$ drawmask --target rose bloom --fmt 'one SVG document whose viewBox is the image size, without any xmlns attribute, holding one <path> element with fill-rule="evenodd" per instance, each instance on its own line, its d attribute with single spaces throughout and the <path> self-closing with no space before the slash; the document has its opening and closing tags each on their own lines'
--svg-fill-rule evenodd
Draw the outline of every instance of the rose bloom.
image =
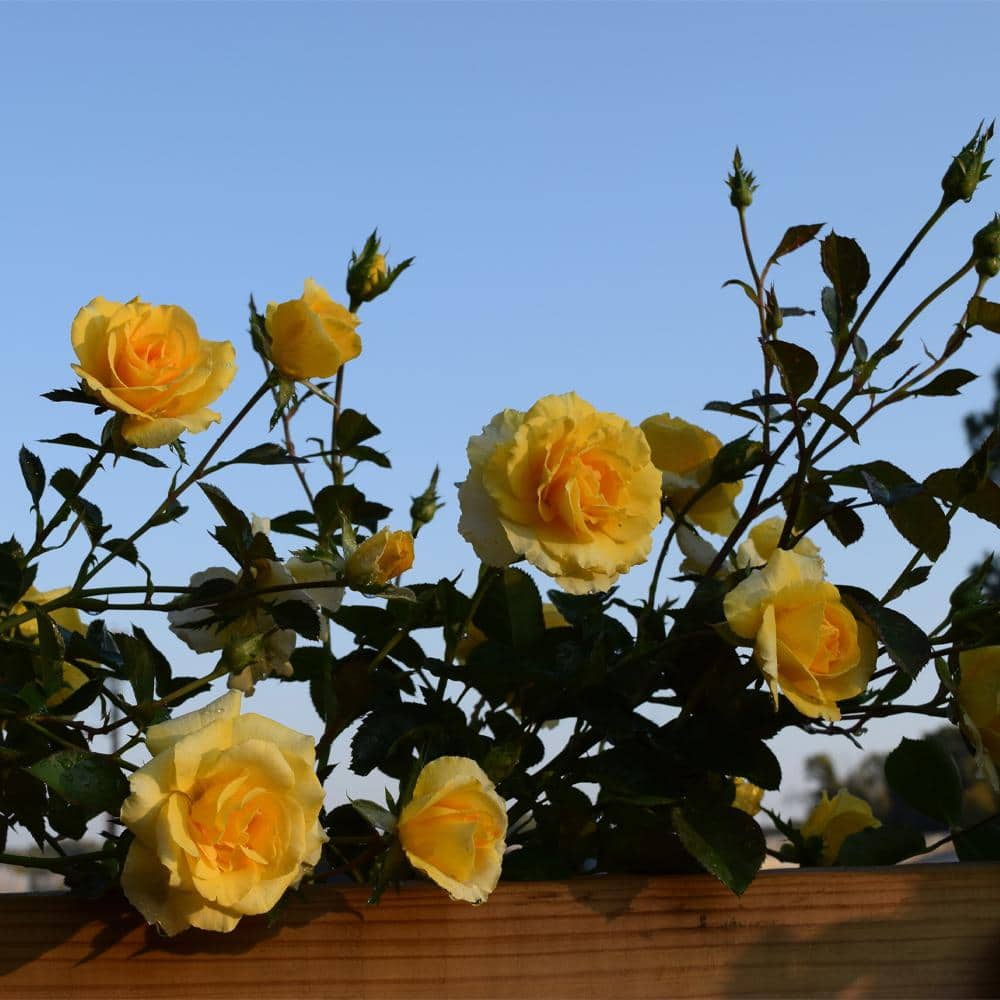
<svg viewBox="0 0 1000 1000">
<path fill-rule="evenodd" d="M 640 426 L 649 444 L 653 463 L 662 472 L 662 489 L 677 512 L 681 511 L 708 480 L 714 458 L 721 448 L 721 442 L 714 434 L 686 421 L 665 413 L 645 419 Z M 685 515 L 686 520 L 715 534 L 726 535 L 734 528 L 739 519 L 733 501 L 742 489 L 742 482 L 717 484 L 690 507 Z"/>
<path fill-rule="evenodd" d="M 319 861 L 326 837 L 318 820 L 324 794 L 316 775 L 314 741 L 258 714 L 239 715 L 241 694 L 230 692 L 205 708 L 150 728 L 145 738 L 153 759 L 130 776 L 131 793 L 122 806 L 121 819 L 134 835 L 121 877 L 123 892 L 146 920 L 171 936 L 191 926 L 213 931 L 231 931 L 243 915 L 265 913 Z"/>
<path fill-rule="evenodd" d="M 483 902 L 495 888 L 500 876 L 507 826 L 506 806 L 481 768 L 473 760 L 463 757 L 442 757 L 430 762 L 420 772 L 410 802 L 401 810 L 397 830 L 400 842 L 412 866 L 425 873 L 454 899 L 475 903 Z"/>
<path fill-rule="evenodd" d="M 960 652 L 959 659 L 961 675 L 958 692 L 960 705 L 979 732 L 984 749 L 994 761 L 1000 762 L 1000 646 L 995 645 Z"/>
<path fill-rule="evenodd" d="M 305 280 L 303 296 L 279 304 L 269 303 L 266 312 L 266 330 L 271 339 L 270 349 L 272 361 L 282 374 L 291 379 L 325 378 L 334 375 L 341 366 L 361 354 L 361 341 L 356 331 L 359 321 L 356 315 L 335 301 L 312 278 Z"/>
<path fill-rule="evenodd" d="M 865 829 L 881 827 L 881 823 L 874 817 L 870 805 L 864 800 L 841 788 L 831 801 L 824 790 L 819 802 L 801 828 L 801 833 L 805 838 L 821 836 L 823 844 L 820 860 L 823 865 L 834 865 L 846 837 Z"/>
<path fill-rule="evenodd" d="M 837 587 L 823 580 L 823 565 L 818 559 L 778 549 L 773 552 L 765 568 L 755 570 L 724 597 L 724 610 L 729 626 L 740 637 L 754 641 L 754 655 L 777 701 L 779 689 L 802 714 L 836 721 L 841 717 L 837 702 L 859 695 L 866 687 L 874 668 L 877 649 L 872 632 L 842 604 Z"/>
<path fill-rule="evenodd" d="M 124 304 L 97 297 L 80 310 L 72 323 L 71 340 L 80 364 L 71 366 L 94 397 L 124 415 L 120 431 L 125 441 L 139 447 L 151 448 L 174 442 L 184 431 L 201 432 L 220 419 L 219 413 L 207 408 L 227 388 L 235 373 L 235 352 L 232 343 L 202 340 L 192 317 L 180 307 L 171 305 L 151 305 L 136 298 Z"/>
<path fill-rule="evenodd" d="M 741 568 L 764 566 L 777 548 L 785 523 L 785 518 L 775 517 L 760 521 L 749 530 L 747 539 L 739 546 L 735 558 L 736 565 Z M 801 555 L 820 559 L 820 549 L 806 536 L 800 536 L 791 550 Z"/>
<path fill-rule="evenodd" d="M 641 432 L 614 414 L 599 412 L 574 393 L 541 398 L 528 412 L 506 410 L 496 415 L 488 426 L 467 444 L 471 471 L 459 491 L 462 513 L 458 528 L 485 564 L 502 567 L 524 557 L 571 593 L 606 591 L 622 572 L 646 560 L 652 545 L 651 536 L 660 519 L 660 476 L 650 460 L 649 447 Z"/>
<path fill-rule="evenodd" d="M 364 588 L 384 585 L 394 578 L 401 575 L 412 567 L 414 559 L 414 543 L 412 534 L 407 531 L 392 531 L 386 526 L 357 546 L 348 558 L 345 567 L 345 578 L 351 586 Z"/>
</svg>

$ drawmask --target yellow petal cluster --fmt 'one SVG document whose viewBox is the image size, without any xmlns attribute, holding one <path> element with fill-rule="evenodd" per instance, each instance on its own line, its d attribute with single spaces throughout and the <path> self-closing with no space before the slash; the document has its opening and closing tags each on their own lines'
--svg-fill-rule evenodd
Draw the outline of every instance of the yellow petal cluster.
<svg viewBox="0 0 1000 1000">
<path fill-rule="evenodd" d="M 184 431 L 201 432 L 221 417 L 208 407 L 229 385 L 235 373 L 235 352 L 232 343 L 202 340 L 192 317 L 177 305 L 151 305 L 136 298 L 124 304 L 97 297 L 80 310 L 72 323 L 71 340 L 80 363 L 72 367 L 93 396 L 124 415 L 121 427 L 122 438 L 134 446 L 151 448 L 174 442 Z"/>
<path fill-rule="evenodd" d="M 418 777 L 411 800 L 402 810 L 397 828 L 400 842 L 410 863 L 447 891 L 453 899 L 476 903 L 483 902 L 495 888 L 500 876 L 507 826 L 506 806 L 481 768 L 473 760 L 463 757 L 442 757 L 427 763 Z"/>
<path fill-rule="evenodd" d="M 748 815 L 753 816 L 760 812 L 764 789 L 740 777 L 735 777 L 733 781 L 734 785 L 734 792 L 733 807 L 742 811 Z"/>
<path fill-rule="evenodd" d="M 414 542 L 412 534 L 407 531 L 392 531 L 387 527 L 383 527 L 354 550 L 346 561 L 345 578 L 351 586 L 362 588 L 384 585 L 412 567 L 414 560 Z"/>
<path fill-rule="evenodd" d="M 664 413 L 645 419 L 640 426 L 649 444 L 653 463 L 662 472 L 662 491 L 677 511 L 685 508 L 699 490 L 708 482 L 713 460 L 721 448 L 721 442 L 715 435 L 682 419 Z M 711 488 L 686 511 L 685 519 L 713 533 L 727 536 L 739 519 L 733 502 L 742 489 L 742 482 L 719 484 Z"/>
<path fill-rule="evenodd" d="M 305 280 L 303 296 L 279 304 L 269 303 L 266 312 L 266 330 L 271 339 L 270 349 L 272 361 L 282 374 L 291 379 L 310 379 L 331 377 L 344 364 L 361 354 L 362 345 L 356 329 L 359 323 L 358 317 L 333 299 L 312 278 Z"/>
<path fill-rule="evenodd" d="M 779 516 L 760 521 L 749 530 L 747 539 L 739 546 L 735 558 L 736 565 L 741 568 L 764 566 L 777 548 L 786 521 Z M 821 559 L 820 550 L 807 536 L 800 536 L 791 550 L 800 555 Z"/>
<path fill-rule="evenodd" d="M 584 593 L 607 590 L 621 573 L 646 560 L 652 545 L 651 535 L 660 519 L 660 476 L 650 460 L 649 447 L 643 434 L 618 415 L 600 412 L 574 393 L 543 397 L 527 411 L 505 410 L 468 443 L 469 475 L 458 491 L 462 510 L 459 529 L 485 564 L 503 567 L 523 557 L 571 593 Z"/>
<path fill-rule="evenodd" d="M 837 588 L 823 579 L 823 564 L 815 558 L 779 549 L 774 551 L 764 569 L 757 569 L 725 596 L 724 609 L 729 626 L 738 636 L 753 641 L 755 657 L 777 702 L 779 689 L 801 713 L 813 718 L 840 719 L 837 702 L 859 695 L 867 686 L 876 660 L 876 644 L 870 630 L 843 605 Z"/>
<path fill-rule="evenodd" d="M 994 762 L 1000 763 L 1000 646 L 996 645 L 961 652 L 959 658 L 961 676 L 958 691 L 960 705 L 978 731 L 984 748 Z"/>
<path fill-rule="evenodd" d="M 870 805 L 864 800 L 841 788 L 831 801 L 824 790 L 820 801 L 814 808 L 800 830 L 805 838 L 820 836 L 823 844 L 820 860 L 825 866 L 834 864 L 847 837 L 864 829 L 881 827 L 881 823 L 874 817 Z"/>
<path fill-rule="evenodd" d="M 315 741 L 258 714 L 239 715 L 240 693 L 230 692 L 205 708 L 148 729 L 147 745 L 154 758 L 130 777 L 131 793 L 122 806 L 121 819 L 134 835 L 120 880 L 126 896 L 150 924 L 158 924 L 168 936 L 190 927 L 223 932 L 232 930 L 244 915 L 265 913 L 319 861 L 325 836 L 318 819 L 324 793 L 315 773 Z"/>
</svg>

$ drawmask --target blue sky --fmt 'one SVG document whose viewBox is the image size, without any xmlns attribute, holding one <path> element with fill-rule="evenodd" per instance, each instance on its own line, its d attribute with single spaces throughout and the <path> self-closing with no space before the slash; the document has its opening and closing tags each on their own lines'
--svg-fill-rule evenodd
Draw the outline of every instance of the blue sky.
<svg viewBox="0 0 1000 1000">
<path fill-rule="evenodd" d="M 762 183 L 748 222 L 761 257 L 790 224 L 825 221 L 862 242 L 878 277 L 937 203 L 940 175 L 980 119 L 997 113 L 994 63 L 973 40 L 996 37 L 1000 15 L 995 5 L 952 3 L 459 4 L 1 4 L 0 281 L 6 378 L 0 452 L 11 485 L 0 494 L 0 518 L 24 536 L 30 525 L 14 464 L 19 445 L 66 430 L 98 431 L 88 411 L 55 406 L 37 394 L 72 381 L 68 328 L 76 309 L 95 295 L 180 303 L 193 314 L 204 337 L 234 340 L 242 367 L 219 408 L 230 417 L 257 385 L 259 366 L 247 342 L 245 301 L 294 298 L 308 275 L 338 294 L 347 255 L 378 224 L 394 257 L 418 258 L 390 295 L 362 311 L 364 354 L 347 372 L 346 400 L 382 426 L 395 469 L 366 477 L 365 485 L 401 515 L 439 461 L 447 507 L 419 540 L 416 578 L 474 571 L 474 556 L 455 531 L 458 504 L 450 484 L 465 477 L 464 441 L 503 407 L 526 408 L 541 395 L 571 390 L 634 421 L 668 410 L 732 439 L 745 428 L 702 407 L 709 398 L 744 399 L 760 378 L 753 312 L 742 294 L 719 286 L 746 268 L 722 181 L 737 142 Z M 989 379 L 980 379 L 960 399 L 924 400 L 889 413 L 841 463 L 888 455 L 917 477 L 959 461 L 965 448 L 960 416 L 990 400 Z M 1000 190 L 992 180 L 941 223 L 867 326 L 871 340 L 889 331 L 919 297 L 967 258 L 969 237 L 1000 207 Z M 883 590 L 911 554 L 877 512 L 863 541 L 846 552 L 819 532 L 833 580 Z M 956 519 L 954 545 L 926 586 L 901 606 L 928 627 L 936 624 L 951 586 L 997 534 L 982 522 Z M 206 536 L 207 506 L 197 500 L 187 527 L 153 536 L 144 551 L 168 583 L 227 558 Z M 93 494 L 117 528 L 131 528 L 156 504 L 167 480 L 130 467 L 98 481 Z M 218 481 L 246 509 L 269 516 L 300 503 L 290 470 L 269 475 L 226 473 Z M 965 301 L 961 289 L 927 314 L 897 358 L 901 367 L 944 342 Z M 783 303 L 814 307 L 822 281 L 814 249 L 791 257 L 775 276 Z M 792 789 L 804 754 L 826 748 L 853 760 L 847 744 L 790 737 L 779 742 Z M 252 706 L 310 729 L 304 703 L 264 687 Z M 958 363 L 985 373 L 1000 361 L 997 338 L 980 330 Z M 789 320 L 784 332 L 826 357 L 822 321 Z M 62 584 L 72 561 L 53 558 L 39 574 L 43 587 Z M 267 438 L 264 412 L 238 439 L 247 446 Z M 50 470 L 81 455 L 49 447 L 41 452 Z M 874 729 L 868 746 L 888 747 L 903 728 Z M 649 572 L 638 568 L 623 586 L 638 594 Z M 182 673 L 191 654 L 165 639 Z M 211 432 L 189 442 L 194 457 L 211 441 Z"/>
</svg>

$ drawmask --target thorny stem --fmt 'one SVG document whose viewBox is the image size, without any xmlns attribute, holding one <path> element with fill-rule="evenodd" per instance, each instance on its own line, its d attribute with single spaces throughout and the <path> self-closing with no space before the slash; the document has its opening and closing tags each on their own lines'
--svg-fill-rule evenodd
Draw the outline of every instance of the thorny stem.
<svg viewBox="0 0 1000 1000">
<path fill-rule="evenodd" d="M 114 546 L 108 554 L 83 576 L 81 582 L 84 583 L 93 578 L 129 544 L 134 542 L 152 527 L 157 518 L 179 497 L 200 478 L 212 459 L 239 424 L 268 392 L 271 384 L 270 380 L 265 380 L 230 423 L 226 426 L 198 464 L 179 486 L 172 487 L 164 499 L 147 519 L 122 544 Z"/>
</svg>

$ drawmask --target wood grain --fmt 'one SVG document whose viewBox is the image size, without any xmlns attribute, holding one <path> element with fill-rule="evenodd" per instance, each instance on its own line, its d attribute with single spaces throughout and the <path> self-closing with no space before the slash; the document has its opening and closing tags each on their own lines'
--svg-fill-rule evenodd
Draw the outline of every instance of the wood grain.
<svg viewBox="0 0 1000 1000">
<path fill-rule="evenodd" d="M 380 906 L 367 906 L 363 889 L 315 887 L 288 908 L 284 923 L 269 930 L 262 918 L 247 918 L 228 936 L 191 931 L 167 941 L 142 925 L 124 903 L 87 904 L 62 895 L 0 896 L 0 998 L 23 998 L 283 998 L 348 997 L 371 998 L 616 998 L 738 996 L 947 997 L 1000 996 L 1000 865 L 942 864 L 889 869 L 763 872 L 740 900 L 708 876 L 606 877 L 568 882 L 503 885 L 482 908 L 452 902 L 433 885 L 407 885 L 399 895 L 388 892 Z"/>
</svg>

